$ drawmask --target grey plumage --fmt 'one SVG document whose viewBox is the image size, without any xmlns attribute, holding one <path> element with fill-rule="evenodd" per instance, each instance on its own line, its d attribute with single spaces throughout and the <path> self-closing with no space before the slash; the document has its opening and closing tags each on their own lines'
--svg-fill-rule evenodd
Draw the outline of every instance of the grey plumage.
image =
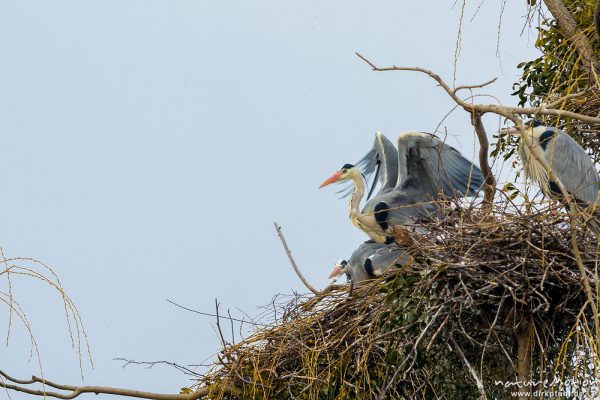
<svg viewBox="0 0 600 400">
<path fill-rule="evenodd" d="M 380 184 L 380 194 L 394 189 L 397 181 L 398 165 L 398 153 L 393 143 L 384 135 L 379 131 L 375 133 L 375 139 L 371 150 L 355 164 L 361 172 L 366 182 L 374 175 L 366 198 L 369 199 L 378 183 Z M 354 186 L 350 185 L 337 192 L 342 194 L 341 199 L 349 196 L 354 190 Z"/>
<path fill-rule="evenodd" d="M 346 274 L 349 279 L 354 283 L 356 283 L 381 276 L 386 269 L 394 265 L 400 265 L 405 263 L 409 257 L 405 250 L 396 244 L 387 245 L 370 241 L 366 241 L 359 246 L 352 254 L 348 261 L 342 260 L 338 261 L 329 278 L 331 278 Z"/>
<path fill-rule="evenodd" d="M 393 240 L 393 226 L 400 225 L 414 228 L 422 232 L 421 222 L 435 214 L 439 208 L 435 203 L 442 194 L 450 196 L 455 194 L 474 195 L 483 183 L 483 176 L 479 168 L 465 158 L 456 150 L 433 135 L 421 132 L 409 131 L 400 134 L 397 139 L 396 162 L 393 161 L 393 145 L 382 134 L 378 133 L 373 148 L 360 162 L 369 174 L 378 167 L 383 170 L 378 178 L 381 183 L 381 188 L 375 197 L 368 201 L 361 212 L 360 203 L 365 192 L 365 184 L 363 175 L 359 168 L 346 163 L 333 175 L 320 185 L 320 188 L 335 182 L 353 180 L 354 187 L 349 204 L 349 215 L 353 224 L 368 234 L 371 239 L 379 243 L 388 243 Z M 397 182 L 392 186 L 394 175 Z"/>
<path fill-rule="evenodd" d="M 569 193 L 582 205 L 588 206 L 593 205 L 600 207 L 599 193 L 600 189 L 600 176 L 587 152 L 572 138 L 560 129 L 543 125 L 539 120 L 528 121 L 528 139 L 534 148 L 545 160 Z M 549 177 L 547 172 L 531 153 L 530 149 L 522 142 L 519 151 L 526 175 L 538 184 L 544 193 L 550 196 L 558 198 L 562 197 L 557 185 Z M 518 130 L 512 128 L 509 133 L 518 134 Z"/>
<path fill-rule="evenodd" d="M 413 227 L 418 231 L 422 232 L 421 222 L 430 218 L 438 212 L 436 201 L 440 199 L 440 195 L 451 196 L 457 194 L 465 196 L 473 196 L 482 185 L 484 179 L 480 169 L 464 157 L 455 149 L 433 135 L 421 132 L 410 131 L 399 134 L 397 141 L 397 159 L 395 165 L 390 162 L 383 164 L 392 170 L 391 176 L 396 176 L 396 182 L 393 188 L 382 184 L 382 188 L 375 197 L 365 204 L 361 214 L 372 216 L 380 230 L 378 238 L 370 235 L 376 241 L 386 241 L 381 237 L 393 235 L 392 228 L 397 225 Z"/>
<path fill-rule="evenodd" d="M 440 193 L 449 196 L 456 194 L 467 196 L 474 196 L 483 183 L 484 178 L 479 168 L 463 156 L 457 150 L 435 136 L 427 133 L 412 131 L 400 133 L 397 140 L 398 154 L 398 180 L 396 186 L 396 191 L 410 184 L 411 180 L 418 179 L 416 175 L 418 167 L 422 167 L 429 178 L 434 191 L 431 195 L 436 196 Z"/>
<path fill-rule="evenodd" d="M 398 153 L 392 142 L 384 135 L 380 132 L 376 132 L 373 147 L 362 159 L 357 162 L 357 167 L 361 169 L 364 176 L 371 176 L 375 171 L 375 177 L 373 181 L 372 186 L 367 197 L 369 199 L 378 181 L 381 185 L 379 193 L 385 193 L 393 190 L 396 185 L 398 178 Z"/>
</svg>

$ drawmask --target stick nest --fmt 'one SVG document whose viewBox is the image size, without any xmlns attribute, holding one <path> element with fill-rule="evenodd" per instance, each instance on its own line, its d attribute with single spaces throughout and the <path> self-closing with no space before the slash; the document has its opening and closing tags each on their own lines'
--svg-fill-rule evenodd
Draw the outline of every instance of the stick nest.
<svg viewBox="0 0 600 400">
<path fill-rule="evenodd" d="M 406 245 L 413 259 L 404 265 L 391 269 L 382 277 L 356 288 L 350 297 L 345 286 L 331 287 L 318 296 L 297 296 L 276 307 L 282 317 L 258 329 L 240 343 L 224 346 L 212 370 L 201 378 L 198 385 L 214 387 L 211 398 L 306 399 L 351 399 L 478 398 L 484 390 L 489 399 L 509 397 L 505 382 L 515 382 L 520 367 L 517 341 L 528 340 L 531 355 L 525 366 L 536 380 L 561 378 L 560 389 L 582 382 L 595 372 L 593 324 L 573 250 L 569 217 L 555 205 L 515 207 L 508 201 L 486 214 L 473 206 L 445 206 L 444 218 L 431 225 L 430 234 L 413 238 Z M 595 293 L 600 250 L 597 239 L 580 224 L 575 225 L 578 249 Z M 234 387 L 240 390 L 235 394 L 218 388 Z"/>
</svg>

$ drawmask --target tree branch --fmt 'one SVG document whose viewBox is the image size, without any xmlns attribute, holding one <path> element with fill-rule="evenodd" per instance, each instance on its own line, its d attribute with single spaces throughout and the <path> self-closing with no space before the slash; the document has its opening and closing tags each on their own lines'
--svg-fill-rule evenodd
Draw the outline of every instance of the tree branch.
<svg viewBox="0 0 600 400">
<path fill-rule="evenodd" d="M 355 54 L 368 64 L 375 71 L 381 72 L 392 71 L 410 71 L 419 72 L 427 75 L 436 81 L 456 103 L 468 112 L 472 114 L 482 114 L 490 112 L 504 116 L 511 115 L 510 119 L 514 122 L 513 118 L 520 115 L 529 115 L 533 114 L 544 115 L 549 115 L 561 117 L 567 117 L 580 120 L 580 121 L 600 124 L 600 118 L 596 117 L 592 117 L 570 111 L 550 108 L 544 105 L 537 107 L 528 107 L 524 108 L 518 107 L 502 106 L 494 104 L 479 104 L 469 103 L 459 98 L 456 93 L 461 87 L 453 89 L 447 84 L 438 75 L 431 71 L 420 67 L 401 67 L 395 66 L 382 68 L 378 67 L 359 53 Z"/>
<path fill-rule="evenodd" d="M 469 362 L 465 356 L 461 349 L 457 344 L 452 335 L 450 335 L 450 341 L 452 342 L 454 350 L 459 354 L 465 365 L 471 374 L 476 383 L 477 388 L 480 394 L 480 399 L 487 399 L 484 387 L 481 379 L 475 370 Z"/>
<path fill-rule="evenodd" d="M 313 293 L 316 295 L 322 294 L 312 286 L 304 277 L 294 260 L 288 247 L 282 232 L 281 227 L 275 221 L 274 224 L 275 228 L 279 237 L 290 262 L 296 273 L 304 285 Z"/>
<path fill-rule="evenodd" d="M 125 368 L 130 365 L 138 365 L 143 366 L 147 369 L 151 369 L 157 365 L 165 365 L 176 369 L 184 374 L 198 377 L 202 375 L 182 365 L 178 364 L 174 362 L 164 360 L 152 361 L 139 361 L 122 358 L 114 358 L 113 361 L 119 361 L 123 362 L 122 368 Z"/>
<path fill-rule="evenodd" d="M 61 399 L 73 399 L 84 393 L 115 395 L 127 397 L 157 400 L 197 400 L 212 394 L 225 394 L 236 397 L 241 397 L 242 393 L 240 389 L 232 386 L 221 384 L 217 384 L 200 388 L 188 394 L 166 394 L 102 386 L 75 386 L 56 383 L 39 377 L 33 376 L 28 380 L 23 380 L 17 379 L 0 370 L 0 375 L 5 379 L 0 379 L 0 386 L 6 389 L 24 393 L 36 396 L 51 397 Z M 50 391 L 43 389 L 39 390 L 30 388 L 25 385 L 40 383 L 46 386 L 67 392 L 63 393 Z"/>
<path fill-rule="evenodd" d="M 496 188 L 496 180 L 489 165 L 489 159 L 488 155 L 489 147 L 489 143 L 485 129 L 481 120 L 481 114 L 473 114 L 471 120 L 478 138 L 480 144 L 479 161 L 480 168 L 485 178 L 484 187 L 484 207 L 489 211 L 491 211 Z"/>
<path fill-rule="evenodd" d="M 579 28 L 573 17 L 561 0 L 543 0 L 546 6 L 557 22 L 561 32 L 565 37 L 575 48 L 580 57 L 582 66 L 587 72 L 591 81 L 592 70 L 596 71 L 600 70 L 600 65 L 591 44 L 584 33 Z"/>
<path fill-rule="evenodd" d="M 594 22 L 596 34 L 596 40 L 600 40 L 600 1 L 596 1 L 596 3 L 594 11 Z"/>
</svg>

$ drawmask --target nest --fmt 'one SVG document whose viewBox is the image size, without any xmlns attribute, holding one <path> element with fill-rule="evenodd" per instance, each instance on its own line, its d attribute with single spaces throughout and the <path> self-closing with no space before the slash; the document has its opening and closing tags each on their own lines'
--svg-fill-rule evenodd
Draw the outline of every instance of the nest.
<svg viewBox="0 0 600 400">
<path fill-rule="evenodd" d="M 508 201 L 501 206 L 496 205 L 492 213 L 484 213 L 477 207 L 447 207 L 444 218 L 430 226 L 431 233 L 405 244 L 413 258 L 403 266 L 389 270 L 383 277 L 360 286 L 349 295 L 346 287 L 334 287 L 318 296 L 298 296 L 278 306 L 284 317 L 258 329 L 243 341 L 223 348 L 213 369 L 201 378 L 198 385 L 212 387 L 210 398 L 306 399 L 383 399 L 478 398 L 484 393 L 490 398 L 506 398 L 514 388 L 507 384 L 525 375 L 538 381 L 560 377 L 556 390 L 576 387 L 595 372 L 596 361 L 591 355 L 595 346 L 594 326 L 572 244 L 572 224 L 558 205 L 547 205 L 539 209 L 512 206 Z M 596 288 L 600 249 L 597 240 L 587 229 L 574 226 L 578 249 L 592 287 Z"/>
</svg>

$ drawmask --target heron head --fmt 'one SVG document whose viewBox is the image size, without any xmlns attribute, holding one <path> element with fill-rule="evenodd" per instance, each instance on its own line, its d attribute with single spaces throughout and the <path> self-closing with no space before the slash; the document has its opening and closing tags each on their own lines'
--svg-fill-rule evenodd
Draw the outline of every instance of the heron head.
<svg viewBox="0 0 600 400">
<path fill-rule="evenodd" d="M 531 119 L 524 122 L 524 126 L 530 135 L 535 135 L 539 131 L 538 137 L 546 128 L 541 120 L 537 119 Z M 503 129 L 499 132 L 517 136 L 521 136 L 517 126 L 509 128 Z"/>
<path fill-rule="evenodd" d="M 333 279 L 345 273 L 346 273 L 347 261 L 342 259 L 337 261 L 333 269 L 328 278 L 329 279 Z"/>
<path fill-rule="evenodd" d="M 544 125 L 542 121 L 538 119 L 531 119 L 525 122 L 525 126 L 529 128 L 536 128 Z"/>
<path fill-rule="evenodd" d="M 332 183 L 345 181 L 353 178 L 356 173 L 360 175 L 360 171 L 358 171 L 358 168 L 351 164 L 345 164 L 340 167 L 341 168 L 337 171 L 320 185 L 319 189 Z"/>
</svg>

